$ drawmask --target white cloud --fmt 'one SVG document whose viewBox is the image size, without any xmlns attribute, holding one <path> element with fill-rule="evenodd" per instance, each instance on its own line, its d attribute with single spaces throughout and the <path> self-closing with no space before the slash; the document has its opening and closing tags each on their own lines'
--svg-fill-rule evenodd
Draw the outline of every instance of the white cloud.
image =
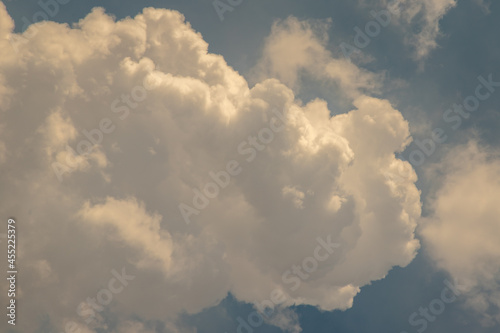
<svg viewBox="0 0 500 333">
<path fill-rule="evenodd" d="M 272 27 L 271 33 L 266 39 L 261 60 L 252 73 L 260 80 L 271 77 L 276 78 L 295 90 L 300 90 L 300 77 L 305 73 L 317 80 L 335 82 L 345 95 L 352 97 L 358 96 L 364 91 L 374 92 L 378 89 L 383 78 L 382 74 L 376 74 L 360 68 L 345 58 L 335 58 L 327 48 L 328 40 L 327 32 L 331 20 L 315 20 L 301 21 L 294 17 L 289 17 L 284 20 L 275 22 Z"/>
<path fill-rule="evenodd" d="M 140 267 L 146 264 L 154 267 L 159 265 L 164 268 L 167 274 L 171 273 L 172 254 L 173 246 L 170 234 L 165 230 L 161 230 L 160 225 L 161 216 L 157 214 L 151 216 L 146 213 L 143 205 L 138 203 L 135 199 L 122 200 L 118 200 L 108 197 L 103 204 L 92 205 L 88 202 L 85 203 L 79 214 L 84 221 L 99 225 L 110 225 L 118 231 L 119 237 L 127 244 L 142 251 L 144 257 L 153 259 L 153 261 L 144 263 L 141 262 L 137 264 Z"/>
<path fill-rule="evenodd" d="M 474 0 L 474 1 L 481 9 L 485 14 L 490 14 L 491 12 L 490 8 L 491 4 L 492 3 L 488 0 Z"/>
<path fill-rule="evenodd" d="M 146 319 L 174 320 L 181 311 L 196 312 L 217 302 L 231 292 L 240 300 L 257 303 L 267 299 L 277 287 L 285 293 L 287 304 L 312 304 L 326 310 L 349 308 L 360 287 L 381 278 L 395 265 L 406 266 L 413 258 L 420 244 L 413 235 L 420 212 L 419 192 L 415 186 L 416 176 L 396 182 L 383 176 L 388 171 L 408 166 L 393 156 L 410 142 L 408 124 L 388 101 L 365 96 L 361 88 L 372 88 L 372 74 L 331 58 L 308 25 L 293 19 L 275 27 L 269 40 L 282 33 L 284 50 L 298 36 L 314 50 L 311 58 L 304 49 L 301 57 L 284 67 L 275 67 L 278 78 L 293 86 L 296 80 L 285 75 L 288 67 L 304 67 L 320 79 L 326 78 L 310 61 L 316 57 L 328 66 L 327 77 L 338 81 L 355 107 L 351 112 L 331 117 L 325 101 L 314 100 L 304 106 L 291 89 L 276 79 L 266 79 L 249 89 L 246 80 L 226 64 L 222 56 L 208 53 L 206 42 L 174 11 L 145 8 L 142 14 L 116 22 L 98 8 L 73 27 L 52 22 L 30 27 L 39 31 L 13 49 L 6 38 L 0 40 L 1 97 L 9 101 L 2 113 L 2 137 L 9 166 L 0 175 L 0 186 L 4 192 L 0 206 L 3 216 L 14 215 L 23 226 L 21 286 L 25 331 L 34 331 L 40 314 L 47 314 L 59 330 L 70 320 L 83 324 L 75 308 L 89 297 L 95 297 L 112 276 L 110 270 L 125 267 L 136 277 L 124 291 L 114 296 L 109 308 L 124 320 L 133 315 Z M 194 191 L 213 181 L 209 173 L 224 170 L 230 160 L 237 160 L 242 170 L 187 226 L 178 209 L 180 203 L 192 204 Z M 293 290 L 282 274 L 314 254 L 317 237 L 328 236 L 342 245 Z M 83 130 L 95 133 L 104 118 L 111 120 L 114 130 L 96 137 L 95 154 L 82 155 L 87 165 L 73 168 L 59 182 L 52 167 L 53 162 L 67 163 L 67 146 L 74 149 L 85 140 L 90 140 Z M 272 123 L 284 127 L 266 145 L 250 143 Z M 278 316 L 275 322 L 295 330 L 294 322 Z M 8 37 L 13 25 L 0 24 L 0 36 Z M 0 7 L 1 22 L 10 22 L 4 7 Z M 274 66 L 280 51 L 266 59 Z M 139 324 L 124 324 L 122 331 L 134 329 Z M 32 284 L 41 271 L 47 278 Z M 278 119 L 273 110 L 285 111 Z"/>
<path fill-rule="evenodd" d="M 156 331 L 157 330 L 145 328 L 143 323 L 135 322 L 131 321 L 127 321 L 123 323 L 120 323 L 120 325 L 117 329 L 117 333 L 155 333 Z"/>
<path fill-rule="evenodd" d="M 302 331 L 300 325 L 298 315 L 292 310 L 288 308 L 277 308 L 276 311 L 267 322 L 272 325 L 280 328 L 283 332 L 298 333 Z"/>
<path fill-rule="evenodd" d="M 497 310 L 500 303 L 499 282 L 500 272 L 498 268 L 500 263 L 500 207 L 497 202 L 500 195 L 500 158 L 498 154 L 483 147 L 472 139 L 467 145 L 459 146 L 451 150 L 436 170 L 439 174 L 446 170 L 445 176 L 431 203 L 433 213 L 425 222 L 421 232 L 431 255 L 437 262 L 439 267 L 449 272 L 467 291 L 466 304 L 482 316 L 482 322 L 487 325 L 500 322 L 500 315 Z"/>
<path fill-rule="evenodd" d="M 438 46 L 437 41 L 441 34 L 439 25 L 442 18 L 457 4 L 457 0 L 379 0 L 379 3 L 384 7 L 391 10 L 398 23 L 404 30 L 406 43 L 414 47 L 414 56 L 416 60 L 422 60 L 429 56 L 430 52 Z M 366 0 L 361 0 L 362 3 L 366 5 Z"/>
</svg>

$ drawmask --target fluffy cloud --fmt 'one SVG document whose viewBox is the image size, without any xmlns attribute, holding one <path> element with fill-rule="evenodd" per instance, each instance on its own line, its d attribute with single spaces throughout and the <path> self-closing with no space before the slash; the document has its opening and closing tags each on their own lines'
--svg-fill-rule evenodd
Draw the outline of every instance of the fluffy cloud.
<svg viewBox="0 0 500 333">
<path fill-rule="evenodd" d="M 414 48 L 414 56 L 416 60 L 422 60 L 426 58 L 432 50 L 438 46 L 436 41 L 440 34 L 439 22 L 458 2 L 454 0 L 379 0 L 380 4 L 391 11 L 398 23 L 405 33 L 405 41 Z M 366 6 L 367 0 L 361 0 Z"/>
<path fill-rule="evenodd" d="M 500 305 L 499 280 L 500 246 L 498 240 L 500 236 L 500 208 L 497 201 L 500 196 L 500 158 L 498 154 L 480 146 L 476 141 L 470 141 L 467 145 L 459 146 L 452 150 L 435 171 L 439 173 L 446 170 L 445 177 L 431 202 L 433 212 L 432 217 L 428 218 L 422 228 L 422 234 L 432 256 L 440 267 L 448 271 L 467 291 L 466 304 L 483 317 L 483 323 L 487 325 L 500 322 L 500 316 L 497 309 Z"/>
<path fill-rule="evenodd" d="M 380 86 L 382 75 L 373 73 L 358 67 L 345 58 L 334 58 L 327 48 L 328 40 L 327 31 L 330 25 L 330 20 L 318 20 L 300 21 L 294 17 L 290 17 L 284 20 L 275 22 L 272 27 L 271 33 L 266 39 L 261 60 L 254 70 L 257 77 L 261 79 L 271 77 L 277 78 L 288 86 L 298 91 L 299 87 L 300 77 L 304 73 L 318 80 L 335 82 L 343 94 L 352 98 L 359 95 L 364 91 L 376 91 Z"/>
<path fill-rule="evenodd" d="M 411 166 L 393 156 L 410 142 L 408 124 L 388 101 L 370 97 L 357 90 L 368 85 L 370 74 L 352 66 L 344 71 L 340 60 L 332 59 L 305 24 L 290 18 L 285 28 L 276 25 L 272 35 L 278 33 L 288 43 L 289 29 L 311 45 L 314 52 L 331 65 L 328 76 L 340 81 L 355 107 L 350 112 L 332 117 L 324 100 L 314 100 L 304 105 L 288 86 L 276 79 L 265 79 L 252 87 L 218 55 L 207 53 L 208 45 L 179 12 L 147 8 L 139 15 L 116 22 L 99 7 L 72 27 L 52 22 L 31 26 L 23 35 L 11 34 L 12 22 L 2 5 L 0 9 L 0 80 L 2 155 L 5 161 L 0 183 L 3 192 L 0 210 L 4 216 L 14 215 L 21 226 L 19 299 L 24 315 L 21 330 L 32 331 L 42 323 L 63 330 L 68 320 L 90 331 L 97 327 L 126 332 L 151 330 L 138 322 L 130 322 L 130 318 L 172 320 L 183 311 L 193 313 L 215 304 L 231 291 L 238 299 L 259 305 L 280 293 L 281 305 L 312 304 L 326 310 L 349 308 L 360 287 L 385 276 L 394 265 L 405 266 L 412 260 L 420 244 L 413 236 L 420 213 L 420 199 L 413 170 L 406 179 L 391 180 L 383 174 Z M 103 311 L 94 315 L 96 327 L 87 325 L 84 313 L 90 313 L 88 298 L 100 298 L 113 295 Z M 283 311 L 271 321 L 297 331 L 293 317 Z M 117 293 L 113 280 L 122 269 L 133 278 Z M 278 68 L 279 79 L 293 86 L 295 78 L 283 76 L 288 68 Z M 181 203 L 191 208 L 187 225 L 179 208 Z M 286 66 L 291 69 L 304 65 L 299 58 Z M 107 320 L 109 313 L 115 313 L 121 324 Z M 329 242 L 340 244 L 334 248 L 324 245 Z M 315 76 L 320 68 L 310 67 Z M 274 65 L 275 54 L 268 60 Z"/>
</svg>

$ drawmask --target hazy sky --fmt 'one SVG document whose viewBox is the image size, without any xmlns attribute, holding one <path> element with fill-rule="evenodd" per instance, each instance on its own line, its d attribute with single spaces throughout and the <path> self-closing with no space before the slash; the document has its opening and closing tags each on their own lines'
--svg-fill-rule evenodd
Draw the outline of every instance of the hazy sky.
<svg viewBox="0 0 500 333">
<path fill-rule="evenodd" d="M 500 65 L 500 3 L 486 0 L 393 0 L 317 1 L 293 0 L 139 1 L 14 0 L 0 2 L 0 212 L 4 221 L 14 217 L 17 229 L 16 326 L 8 324 L 5 314 L 0 326 L 2 332 L 73 333 L 196 332 L 200 333 L 329 332 L 351 333 L 498 332 L 500 325 L 500 151 Z M 2 305 L 9 305 L 9 284 L 0 284 Z M 5 226 L 0 239 L 5 256 L 0 267 L 7 272 Z"/>
</svg>

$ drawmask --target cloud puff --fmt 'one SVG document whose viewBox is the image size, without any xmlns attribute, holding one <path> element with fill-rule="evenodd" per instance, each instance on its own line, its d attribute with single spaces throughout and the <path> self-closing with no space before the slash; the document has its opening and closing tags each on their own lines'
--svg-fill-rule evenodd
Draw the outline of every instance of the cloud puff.
<svg viewBox="0 0 500 333">
<path fill-rule="evenodd" d="M 327 48 L 328 40 L 327 30 L 331 24 L 331 20 L 315 20 L 301 21 L 294 17 L 288 17 L 287 19 L 274 22 L 270 34 L 266 39 L 261 60 L 253 71 L 255 76 L 261 79 L 271 77 L 277 78 L 291 88 L 298 90 L 301 75 L 306 74 L 317 80 L 335 82 L 343 94 L 352 98 L 360 94 L 364 91 L 376 91 L 379 87 L 383 77 L 358 67 L 345 58 L 334 58 Z"/>
<path fill-rule="evenodd" d="M 430 52 L 438 46 L 436 41 L 440 35 L 439 21 L 457 4 L 456 0 L 423 0 L 419 1 L 409 0 L 378 0 L 381 5 L 390 10 L 392 16 L 396 18 L 398 25 L 404 29 L 406 43 L 410 45 L 414 48 L 413 54 L 416 60 L 422 60 L 429 56 Z M 361 0 L 361 3 L 366 4 L 366 0 Z"/>
<path fill-rule="evenodd" d="M 449 272 L 467 291 L 466 304 L 482 316 L 484 324 L 488 325 L 500 322 L 500 316 L 497 309 L 500 304 L 499 280 L 500 246 L 498 240 L 500 236 L 500 208 L 498 204 L 500 193 L 500 156 L 472 140 L 466 145 L 458 146 L 449 152 L 447 156 L 435 171 L 439 172 L 446 171 L 446 175 L 431 201 L 432 215 L 426 219 L 421 231 L 430 253 L 441 268 Z"/>
<path fill-rule="evenodd" d="M 4 195 L 0 204 L 3 216 L 15 215 L 22 227 L 20 293 L 26 331 L 33 331 L 40 323 L 39 315 L 47 315 L 51 324 L 61 330 L 69 319 L 90 329 L 82 313 L 89 311 L 88 298 L 102 298 L 122 268 L 134 277 L 95 318 L 101 327 L 111 327 L 107 319 L 110 311 L 119 317 L 122 331 L 149 330 L 129 318 L 173 320 L 183 311 L 193 313 L 216 303 L 231 292 L 239 299 L 259 305 L 266 300 L 279 298 L 281 305 L 310 304 L 326 310 L 349 308 L 360 287 L 381 278 L 395 265 L 406 266 L 413 258 L 420 244 L 413 235 L 420 212 L 420 198 L 415 174 L 403 180 L 389 180 L 384 174 L 409 165 L 393 156 L 410 142 L 408 124 L 389 102 L 359 93 L 351 94 L 353 111 L 332 117 L 325 101 L 317 99 L 304 105 L 287 85 L 277 79 L 265 79 L 252 87 L 218 55 L 207 53 L 208 45 L 176 11 L 147 8 L 139 15 L 116 22 L 98 7 L 72 27 L 52 22 L 32 25 L 23 35 L 11 34 L 12 24 L 0 25 L 0 96 L 2 103 L 0 137 L 6 162 L 0 180 Z M 312 46 L 327 63 L 337 63 L 327 73 L 349 91 L 367 85 L 362 70 L 350 66 L 346 75 L 338 61 L 327 55 L 305 24 L 291 18 L 282 37 L 291 44 L 295 38 L 287 39 L 289 28 Z M 273 318 L 278 325 L 296 328 L 295 322 L 286 315 Z M 11 22 L 3 4 L 0 8 L 1 22 Z M 290 85 L 295 79 L 279 76 Z M 318 68 L 312 67 L 312 75 L 319 75 Z"/>
<path fill-rule="evenodd" d="M 487 0 L 474 0 L 475 3 L 480 7 L 484 14 L 489 14 L 491 13 L 490 6 L 491 6 L 491 2 Z"/>
</svg>

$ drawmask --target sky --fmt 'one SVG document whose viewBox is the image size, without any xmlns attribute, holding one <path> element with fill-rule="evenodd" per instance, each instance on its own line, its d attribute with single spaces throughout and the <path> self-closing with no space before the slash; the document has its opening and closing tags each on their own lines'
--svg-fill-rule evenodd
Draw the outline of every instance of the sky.
<svg viewBox="0 0 500 333">
<path fill-rule="evenodd" d="M 498 332 L 500 327 L 500 126 L 500 39 L 500 3 L 490 0 L 343 0 L 335 1 L 275 0 L 129 1 L 15 0 L 0 2 L 0 200 L 2 257 L 0 268 L 7 278 L 0 286 L 3 311 L 0 332 L 73 333 L 322 333 Z"/>
</svg>

